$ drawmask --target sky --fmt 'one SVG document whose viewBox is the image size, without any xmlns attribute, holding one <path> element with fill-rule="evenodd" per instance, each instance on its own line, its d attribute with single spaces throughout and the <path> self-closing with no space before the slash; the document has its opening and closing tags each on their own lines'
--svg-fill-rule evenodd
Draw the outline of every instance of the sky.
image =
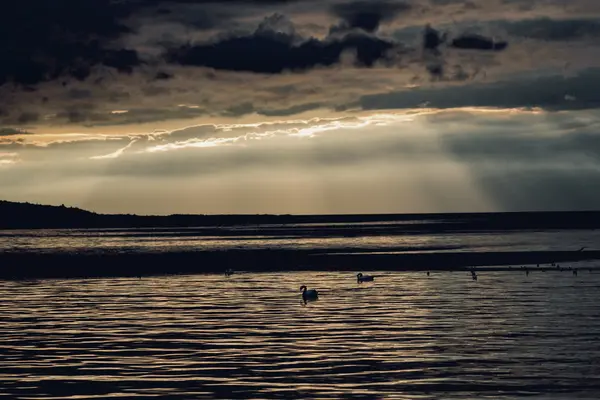
<svg viewBox="0 0 600 400">
<path fill-rule="evenodd" d="M 0 8 L 0 199 L 75 206 L 102 213 L 167 214 L 230 214 L 234 213 L 303 214 L 458 212 L 598 209 L 600 202 L 600 6 L 599 0 L 220 0 L 6 0 Z"/>
</svg>

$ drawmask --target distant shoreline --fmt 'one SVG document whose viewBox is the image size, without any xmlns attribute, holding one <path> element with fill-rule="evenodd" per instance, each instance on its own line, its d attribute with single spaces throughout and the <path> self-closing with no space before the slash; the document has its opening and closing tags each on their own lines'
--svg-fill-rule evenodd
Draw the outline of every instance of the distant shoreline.
<svg viewBox="0 0 600 400">
<path fill-rule="evenodd" d="M 40 205 L 36 204 L 0 201 L 0 230 L 33 229 L 146 229 L 201 227 L 218 227 L 303 224 L 362 223 L 378 223 L 390 221 L 401 223 L 408 229 L 419 230 L 421 226 L 430 230 L 453 231 L 544 229 L 600 229 L 600 211 L 541 211 L 519 212 L 465 213 L 397 214 L 347 214 L 325 215 L 254 214 L 224 215 L 174 215 L 162 216 L 123 214 L 100 214 L 73 207 Z M 412 221 L 427 221 L 421 224 L 408 224 Z"/>
<path fill-rule="evenodd" d="M 130 239 L 148 237 L 158 240 L 172 236 L 181 236 L 234 238 L 241 235 L 245 238 L 338 238 L 347 237 L 426 235 L 489 232 L 519 232 L 539 230 L 600 230 L 600 211 L 430 214 L 309 215 L 178 215 L 168 216 L 102 215 L 74 208 L 37 205 L 0 201 L 0 229 L 6 240 L 10 241 L 15 229 L 114 229 L 119 237 L 119 229 L 136 229 L 126 234 Z M 382 250 L 388 254 L 364 254 L 362 249 L 347 247 L 326 250 L 282 249 L 265 250 L 253 249 L 151 253 L 114 253 L 106 249 L 99 252 L 72 253 L 23 251 L 5 251 L 0 254 L 0 279 L 77 278 L 112 276 L 136 276 L 203 273 L 222 273 L 227 269 L 250 271 L 349 270 L 363 271 L 372 270 L 406 271 L 417 270 L 451 270 L 487 266 L 517 266 L 580 261 L 600 258 L 600 251 L 593 250 L 581 251 L 462 252 L 452 248 L 430 247 L 426 253 L 407 253 L 407 248 L 393 246 Z M 102 232 L 105 238 L 111 232 Z"/>
<path fill-rule="evenodd" d="M 582 251 L 480 252 L 460 252 L 393 254 L 348 254 L 338 255 L 312 251 L 290 250 L 235 250 L 231 251 L 145 253 L 113 254 L 109 253 L 93 254 L 64 254 L 6 253 L 0 254 L 0 280 L 63 278 L 124 277 L 151 276 L 181 274 L 222 273 L 229 268 L 238 271 L 258 272 L 313 271 L 366 271 L 370 270 L 391 271 L 424 271 L 461 270 L 472 267 L 489 267 L 494 266 L 498 269 L 518 268 L 522 265 L 538 265 L 550 269 L 549 262 L 564 263 L 563 267 L 568 267 L 570 262 L 600 259 L 600 251 Z"/>
</svg>

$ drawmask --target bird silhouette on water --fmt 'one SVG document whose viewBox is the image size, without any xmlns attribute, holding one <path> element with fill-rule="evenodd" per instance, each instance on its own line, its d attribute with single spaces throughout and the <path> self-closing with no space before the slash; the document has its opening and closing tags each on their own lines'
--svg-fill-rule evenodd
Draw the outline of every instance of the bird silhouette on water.
<svg viewBox="0 0 600 400">
<path fill-rule="evenodd" d="M 477 280 L 478 278 L 476 273 L 473 269 L 471 272 L 472 280 Z"/>
<path fill-rule="evenodd" d="M 358 273 L 357 276 L 357 283 L 369 282 L 374 280 L 374 278 L 373 276 L 365 275 L 361 274 L 363 273 Z"/>
<path fill-rule="evenodd" d="M 299 288 L 302 293 L 302 298 L 305 305 L 308 301 L 314 301 L 318 299 L 318 292 L 314 289 L 307 290 L 307 286 L 303 285 Z"/>
</svg>

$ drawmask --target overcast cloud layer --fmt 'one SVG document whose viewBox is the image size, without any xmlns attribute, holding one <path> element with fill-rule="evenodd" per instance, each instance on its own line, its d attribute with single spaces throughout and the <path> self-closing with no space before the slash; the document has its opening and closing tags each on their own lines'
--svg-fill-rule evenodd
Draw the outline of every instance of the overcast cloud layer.
<svg viewBox="0 0 600 400">
<path fill-rule="evenodd" d="M 151 128 L 168 128 L 170 120 L 259 116 L 289 116 L 318 109 L 321 114 L 365 109 L 412 108 L 444 98 L 443 107 L 464 106 L 505 106 L 490 103 L 490 91 L 510 91 L 524 84 L 531 93 L 542 87 L 545 94 L 512 95 L 504 103 L 513 106 L 539 106 L 554 109 L 595 107 L 599 99 L 597 71 L 600 47 L 600 3 L 595 0 L 447 0 L 297 1 L 105 0 L 56 0 L 9 0 L 0 14 L 0 49 L 4 57 L 0 69 L 0 125 L 5 129 L 22 129 L 39 132 L 149 123 Z M 559 85 L 553 90 L 547 87 L 548 78 Z M 573 86 L 586 93 L 570 91 Z"/>
<path fill-rule="evenodd" d="M 156 0 L 9 0 L 0 9 L 0 186 L 3 199 L 59 204 L 65 203 L 108 212 L 168 213 L 173 212 L 235 212 L 300 213 L 467 211 L 597 208 L 600 149 L 600 2 L 596 0 L 261 0 L 247 1 Z"/>
</svg>

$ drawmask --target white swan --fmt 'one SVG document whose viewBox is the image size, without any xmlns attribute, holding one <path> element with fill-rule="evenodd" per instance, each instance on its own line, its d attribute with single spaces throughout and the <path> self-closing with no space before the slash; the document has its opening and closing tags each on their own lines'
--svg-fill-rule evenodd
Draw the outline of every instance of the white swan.
<svg viewBox="0 0 600 400">
<path fill-rule="evenodd" d="M 300 287 L 300 291 L 302 291 L 302 298 L 305 303 L 308 301 L 313 301 L 318 299 L 318 292 L 314 289 L 313 289 L 308 290 L 306 286 L 304 285 L 303 285 Z"/>
<path fill-rule="evenodd" d="M 363 274 L 362 273 L 358 273 L 357 276 L 357 283 L 368 282 L 373 281 L 374 279 L 374 277 L 369 275 L 363 276 Z"/>
</svg>

